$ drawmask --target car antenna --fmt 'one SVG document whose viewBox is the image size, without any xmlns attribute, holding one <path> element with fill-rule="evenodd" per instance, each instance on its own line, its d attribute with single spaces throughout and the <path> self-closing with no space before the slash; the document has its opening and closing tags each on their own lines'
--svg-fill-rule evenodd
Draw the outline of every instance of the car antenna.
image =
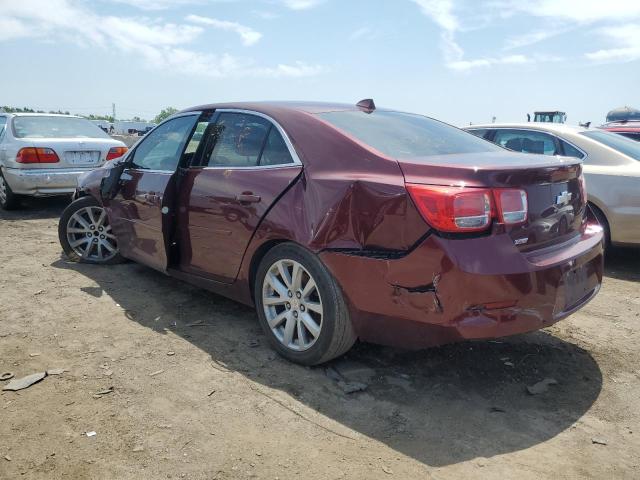
<svg viewBox="0 0 640 480">
<path fill-rule="evenodd" d="M 364 99 L 359 101 L 356 105 L 357 107 L 366 113 L 372 113 L 376 108 L 375 104 L 373 99 Z"/>
</svg>

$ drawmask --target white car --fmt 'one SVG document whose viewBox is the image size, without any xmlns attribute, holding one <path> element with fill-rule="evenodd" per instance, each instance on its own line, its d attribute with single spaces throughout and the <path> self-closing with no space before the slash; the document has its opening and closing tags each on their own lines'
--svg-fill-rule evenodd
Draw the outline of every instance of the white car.
<svg viewBox="0 0 640 480">
<path fill-rule="evenodd" d="M 7 210 L 15 208 L 19 205 L 20 196 L 46 196 L 72 194 L 77 187 L 77 179 L 80 175 L 124 154 L 127 150 L 125 144 L 112 138 L 96 125 L 84 118 L 70 115 L 7 113 L 0 112 L 0 208 Z"/>
<path fill-rule="evenodd" d="M 474 125 L 463 128 L 474 134 L 511 150 L 527 153 L 565 156 L 579 158 L 583 160 L 589 202 L 595 215 L 605 231 L 606 242 L 621 246 L 640 246 L 640 143 L 610 132 L 595 128 L 577 127 L 561 124 L 531 122 L 527 123 Z"/>
</svg>

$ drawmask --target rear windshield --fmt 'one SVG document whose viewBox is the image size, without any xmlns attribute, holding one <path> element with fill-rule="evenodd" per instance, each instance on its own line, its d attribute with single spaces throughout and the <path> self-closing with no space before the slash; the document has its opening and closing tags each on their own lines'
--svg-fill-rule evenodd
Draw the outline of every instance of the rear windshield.
<svg viewBox="0 0 640 480">
<path fill-rule="evenodd" d="M 367 113 L 360 111 L 345 111 L 318 113 L 319 117 L 338 128 L 389 157 L 402 158 L 438 155 L 501 151 L 501 148 L 472 134 L 424 116 L 391 111 L 383 111 L 377 110 L 371 113 Z"/>
<path fill-rule="evenodd" d="M 626 155 L 636 160 L 640 160 L 640 143 L 620 135 L 605 131 L 589 131 L 581 132 L 582 135 L 597 141 Z"/>
<path fill-rule="evenodd" d="M 16 138 L 110 138 L 107 134 L 96 125 L 86 119 L 73 117 L 33 116 L 18 116 L 13 118 L 13 130 Z"/>
</svg>

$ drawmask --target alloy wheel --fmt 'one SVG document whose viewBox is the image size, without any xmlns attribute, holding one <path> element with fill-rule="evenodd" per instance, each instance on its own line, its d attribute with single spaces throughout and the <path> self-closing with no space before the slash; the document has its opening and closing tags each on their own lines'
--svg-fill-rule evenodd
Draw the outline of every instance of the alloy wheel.
<svg viewBox="0 0 640 480">
<path fill-rule="evenodd" d="M 113 234 L 106 211 L 103 208 L 95 206 L 89 206 L 77 210 L 68 220 L 66 232 L 68 242 L 70 246 L 77 255 L 86 260 L 91 260 L 101 262 L 107 261 L 114 257 L 118 252 L 116 237 Z"/>
<path fill-rule="evenodd" d="M 262 302 L 267 322 L 277 340 L 289 349 L 296 351 L 303 351 L 309 349 L 318 339 L 322 328 L 323 310 L 322 300 L 316 282 L 309 272 L 303 265 L 296 261 L 288 259 L 283 259 L 275 262 L 268 270 L 263 281 L 262 296 Z"/>
</svg>

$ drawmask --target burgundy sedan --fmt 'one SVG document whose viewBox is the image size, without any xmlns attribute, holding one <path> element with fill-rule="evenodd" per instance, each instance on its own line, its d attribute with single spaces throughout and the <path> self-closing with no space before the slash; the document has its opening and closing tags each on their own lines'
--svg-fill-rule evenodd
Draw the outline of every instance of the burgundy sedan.
<svg viewBox="0 0 640 480">
<path fill-rule="evenodd" d="M 130 259 L 256 308 L 260 323 L 274 348 L 290 360 L 307 365 L 321 363 L 344 353 L 358 340 L 415 348 L 468 339 L 489 338 L 537 330 L 562 319 L 586 304 L 599 290 L 603 272 L 602 229 L 587 222 L 582 165 L 578 159 L 514 153 L 448 125 L 423 116 L 376 108 L 372 100 L 353 105 L 310 103 L 249 103 L 204 105 L 180 112 L 155 128 L 121 159 L 86 175 L 79 183 L 78 197 L 62 214 L 59 229 L 60 242 L 69 258 L 86 263 L 109 264 Z M 561 212 L 568 224 L 561 231 L 541 228 L 555 212 Z"/>
</svg>

